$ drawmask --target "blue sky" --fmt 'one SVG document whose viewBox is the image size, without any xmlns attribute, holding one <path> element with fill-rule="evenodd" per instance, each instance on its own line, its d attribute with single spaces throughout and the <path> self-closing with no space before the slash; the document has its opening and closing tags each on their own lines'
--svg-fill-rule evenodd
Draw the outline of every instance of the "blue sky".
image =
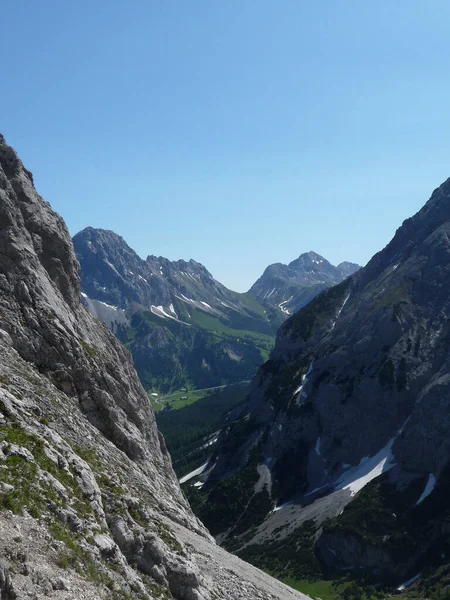
<svg viewBox="0 0 450 600">
<path fill-rule="evenodd" d="M 450 3 L 445 0 L 310 1 L 296 0 L 120 0 L 64 2 L 60 0 L 2 0 L 0 130 L 34 174 L 38 191 L 64 216 L 72 234 L 89 225 L 115 230 L 143 257 L 153 253 L 173 259 L 191 257 L 205 264 L 215 277 L 233 289 L 245 292 L 270 262 L 290 262 L 303 251 L 315 250 L 336 264 L 344 259 L 364 263 L 388 242 L 397 227 L 424 204 L 434 188 L 450 175 L 450 36 Z"/>
</svg>

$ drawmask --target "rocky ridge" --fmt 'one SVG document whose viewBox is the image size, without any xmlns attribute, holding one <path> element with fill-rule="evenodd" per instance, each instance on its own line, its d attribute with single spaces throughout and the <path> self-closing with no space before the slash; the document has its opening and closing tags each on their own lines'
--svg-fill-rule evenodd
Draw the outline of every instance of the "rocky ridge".
<svg viewBox="0 0 450 600">
<path fill-rule="evenodd" d="M 405 221 L 386 248 L 374 256 L 368 265 L 338 285 L 320 294 L 280 328 L 273 353 L 254 381 L 248 405 L 223 432 L 202 489 L 193 495 L 199 513 L 221 542 L 261 566 L 277 564 L 282 573 L 287 564 L 297 578 L 320 572 L 353 572 L 365 575 L 374 581 L 394 585 L 422 571 L 450 573 L 448 538 L 449 441 L 450 363 L 450 303 L 448 293 L 450 277 L 450 179 L 434 191 L 428 203 L 413 217 Z M 224 514 L 221 497 L 240 489 L 247 484 L 246 511 L 235 505 L 233 515 Z"/>
<path fill-rule="evenodd" d="M 14 150 L 0 137 L 0 550 L 0 597 L 5 600 L 17 598 L 144 599 L 173 598 L 184 600 L 297 598 L 301 595 L 221 550 L 191 511 L 176 481 L 162 436 L 158 433 L 148 400 L 134 370 L 128 353 L 112 334 L 81 305 L 78 264 L 66 226 L 34 189 L 32 175 L 25 169 Z"/>
</svg>

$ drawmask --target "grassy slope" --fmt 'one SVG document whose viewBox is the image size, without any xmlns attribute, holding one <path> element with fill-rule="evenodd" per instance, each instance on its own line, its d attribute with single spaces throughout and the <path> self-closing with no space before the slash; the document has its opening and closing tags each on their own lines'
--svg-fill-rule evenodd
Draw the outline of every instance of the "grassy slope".
<svg viewBox="0 0 450 600">
<path fill-rule="evenodd" d="M 150 401 L 155 412 L 158 412 L 164 409 L 173 410 L 178 410 L 198 401 L 214 392 L 219 391 L 228 386 L 216 386 L 218 387 L 198 390 L 179 391 L 164 395 L 160 395 L 156 397 L 149 396 Z"/>
<path fill-rule="evenodd" d="M 243 315 L 231 309 L 227 318 L 213 315 L 179 301 L 174 308 L 183 324 L 174 320 L 160 318 L 149 311 L 138 313 L 133 316 L 130 327 L 119 332 L 120 339 L 131 351 L 140 378 L 147 390 L 166 393 L 186 388 L 191 389 L 208 388 L 251 379 L 259 365 L 266 361 L 274 343 L 274 326 L 262 318 L 264 311 L 259 307 L 261 314 Z M 246 300 L 253 311 L 253 299 Z"/>
</svg>

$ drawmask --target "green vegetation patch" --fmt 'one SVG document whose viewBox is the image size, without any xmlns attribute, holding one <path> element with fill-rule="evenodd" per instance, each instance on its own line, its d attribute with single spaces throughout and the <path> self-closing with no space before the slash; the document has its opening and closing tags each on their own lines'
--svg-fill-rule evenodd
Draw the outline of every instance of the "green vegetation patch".
<svg viewBox="0 0 450 600">
<path fill-rule="evenodd" d="M 208 491 L 199 490 L 192 485 L 187 484 L 183 488 L 193 509 L 212 534 L 216 535 L 234 528 L 239 520 L 240 524 L 239 531 L 248 529 L 254 522 L 254 517 L 248 509 L 254 493 L 254 487 L 260 477 L 256 469 L 258 461 L 256 452 L 254 451 L 248 465 L 233 476 L 226 480 L 218 482 Z"/>
<path fill-rule="evenodd" d="M 291 534 L 279 540 L 274 540 L 261 545 L 250 545 L 236 552 L 241 558 L 262 569 L 268 570 L 279 579 L 290 578 L 299 581 L 305 579 L 311 580 L 322 579 L 324 575 L 323 569 L 314 552 L 314 543 L 317 528 L 314 521 L 310 520 L 305 522 Z"/>
<path fill-rule="evenodd" d="M 206 396 L 197 401 L 178 410 L 164 410 L 157 413 L 156 418 L 159 428 L 164 435 L 167 446 L 170 452 L 176 473 L 180 477 L 196 468 L 207 460 L 211 455 L 214 447 L 207 445 L 208 438 L 224 426 L 227 413 L 246 399 L 251 385 L 246 383 L 229 386 L 219 390 L 211 392 Z"/>
<path fill-rule="evenodd" d="M 89 344 L 85 341 L 83 339 L 79 339 L 79 342 L 86 356 L 91 359 L 95 357 L 98 353 L 97 349 L 93 346 Z"/>
<path fill-rule="evenodd" d="M 293 362 L 286 365 L 282 363 L 281 368 L 275 361 L 269 360 L 263 367 L 263 372 L 268 375 L 272 374 L 273 376 L 265 394 L 265 396 L 275 409 L 282 410 L 287 410 L 287 415 L 293 418 L 304 414 L 304 409 L 297 405 L 294 396 L 294 392 L 299 386 L 303 377 L 306 373 L 311 362 L 311 355 L 306 355 Z"/>
<path fill-rule="evenodd" d="M 0 495 L 0 505 L 11 510 L 16 514 L 22 514 L 25 508 L 37 519 L 50 505 L 55 506 L 61 506 L 65 504 L 65 500 L 49 485 L 42 482 L 37 482 L 38 467 L 49 473 L 62 484 L 73 501 L 73 505 L 80 517 L 86 517 L 93 514 L 92 506 L 84 496 L 72 469 L 68 472 L 58 468 L 55 464 L 45 453 L 44 449 L 45 443 L 43 439 L 28 432 L 16 422 L 10 422 L 0 428 L 0 437 L 5 441 L 25 448 L 30 451 L 34 458 L 35 462 L 29 462 L 20 456 L 14 455 L 7 458 L 1 465 L 4 469 L 1 473 L 3 481 L 13 486 L 13 490 Z"/>
<path fill-rule="evenodd" d="M 213 315 L 189 305 L 189 315 L 185 303 L 181 302 L 174 307 L 178 315 L 186 324 L 169 319 L 162 319 L 149 311 L 138 312 L 132 316 L 130 326 L 119 331 L 118 336 L 131 352 L 140 378 L 147 390 L 156 390 L 164 394 L 184 387 L 201 389 L 248 380 L 252 378 L 260 364 L 266 360 L 274 344 L 274 330 L 259 318 L 248 322 L 238 317 L 239 313 L 232 311 L 234 319 L 228 319 Z M 258 324 L 263 324 L 268 330 L 261 331 L 256 328 Z"/>
<path fill-rule="evenodd" d="M 174 535 L 170 527 L 167 524 L 159 522 L 158 525 L 158 535 L 163 541 L 172 551 L 177 552 L 182 552 L 183 549 L 181 545 Z"/>
</svg>

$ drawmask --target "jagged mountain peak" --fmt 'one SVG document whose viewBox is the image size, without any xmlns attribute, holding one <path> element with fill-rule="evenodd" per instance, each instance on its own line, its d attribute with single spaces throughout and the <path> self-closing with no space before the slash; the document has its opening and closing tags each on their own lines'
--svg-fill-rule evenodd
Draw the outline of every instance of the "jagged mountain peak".
<svg viewBox="0 0 450 600">
<path fill-rule="evenodd" d="M 312 265 L 323 266 L 332 264 L 324 258 L 324 257 L 313 251 L 306 252 L 308 253 L 303 253 L 296 259 L 290 262 L 288 266 L 295 269 L 299 269 L 307 265 Z"/>
<path fill-rule="evenodd" d="M 337 267 L 333 266 L 329 261 L 314 251 L 310 251 L 302 254 L 296 259 L 288 264 L 276 263 L 268 266 L 260 277 L 248 292 L 270 306 L 274 307 L 286 315 L 292 314 L 304 306 L 321 291 L 327 287 L 338 283 L 357 270 L 359 266 L 353 263 L 342 263 Z"/>
<path fill-rule="evenodd" d="M 22 275 L 17 271 L 18 279 L 17 284 L 27 288 L 26 277 L 36 278 L 32 271 L 39 271 L 43 269 L 65 301 L 74 309 L 78 307 L 80 295 L 80 283 L 78 273 L 78 265 L 72 246 L 66 243 L 69 234 L 65 223 L 35 191 L 31 174 L 23 165 L 14 149 L 8 146 L 2 136 L 0 140 L 1 190 L 0 221 L 2 225 L 1 236 L 1 250 L 5 261 L 15 261 L 16 265 L 21 265 Z M 49 292 L 49 297 L 53 298 L 55 294 L 53 287 Z"/>
</svg>

